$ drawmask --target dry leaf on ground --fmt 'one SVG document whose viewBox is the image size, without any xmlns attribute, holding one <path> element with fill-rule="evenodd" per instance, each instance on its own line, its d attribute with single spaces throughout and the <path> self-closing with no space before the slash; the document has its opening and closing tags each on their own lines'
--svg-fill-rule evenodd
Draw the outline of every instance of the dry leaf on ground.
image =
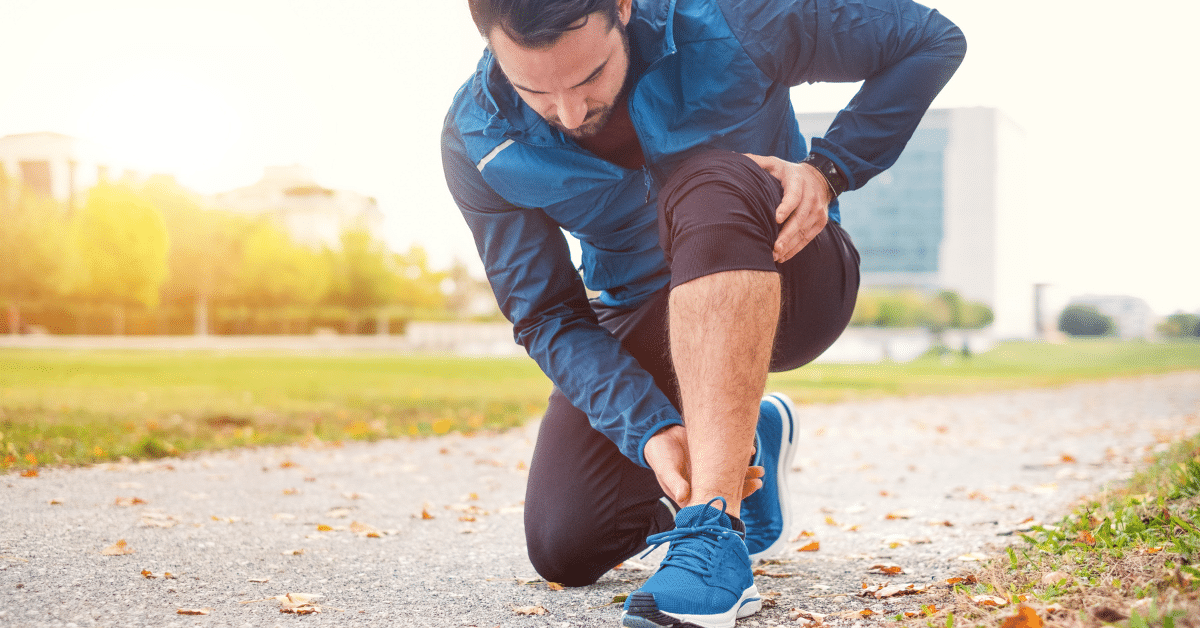
<svg viewBox="0 0 1200 628">
<path fill-rule="evenodd" d="M 367 524 L 356 521 L 352 521 L 349 528 L 351 532 L 357 535 L 369 538 L 381 538 L 381 532 L 377 529 Z"/>
<path fill-rule="evenodd" d="M 128 546 L 127 542 L 123 539 L 121 539 L 112 545 L 105 548 L 101 551 L 102 555 L 112 556 L 133 554 L 134 550 Z"/>
<path fill-rule="evenodd" d="M 797 549 L 798 552 L 812 552 L 819 551 L 820 547 L 819 541 L 813 541 Z"/>
<path fill-rule="evenodd" d="M 546 615 L 548 611 L 541 605 L 534 605 L 536 606 L 514 607 L 513 609 L 514 613 L 521 615 L 525 615 L 529 616 L 534 615 Z"/>
<path fill-rule="evenodd" d="M 145 500 L 135 496 L 129 497 L 122 497 L 118 496 L 115 500 L 114 505 L 125 507 L 148 504 Z"/>
<path fill-rule="evenodd" d="M 787 578 L 794 577 L 795 573 L 783 572 L 769 572 L 762 568 L 757 568 L 753 570 L 753 575 L 762 576 L 773 578 Z"/>
<path fill-rule="evenodd" d="M 801 539 L 808 538 L 815 536 L 812 532 L 803 530 L 788 540 L 793 543 L 800 541 Z"/>
<path fill-rule="evenodd" d="M 555 582 L 547 582 L 547 588 L 554 591 L 560 591 L 564 590 L 564 586 L 562 584 Z"/>
<path fill-rule="evenodd" d="M 912 518 L 915 514 L 914 509 L 901 509 L 888 513 L 884 518 L 888 520 L 903 520 Z"/>
<path fill-rule="evenodd" d="M 1042 628 L 1043 622 L 1041 618 L 1033 608 L 1023 605 L 1019 607 L 1016 615 L 1005 619 L 1000 628 Z"/>
<path fill-rule="evenodd" d="M 322 596 L 319 594 L 295 593 L 290 592 L 283 595 L 275 596 L 274 599 L 280 602 L 280 612 L 300 615 L 320 613 L 321 607 L 312 601 Z"/>
<path fill-rule="evenodd" d="M 1000 607 L 1008 604 L 1008 600 L 997 596 L 989 595 L 978 595 L 970 597 L 971 601 L 982 606 Z"/>
<path fill-rule="evenodd" d="M 868 573 L 876 573 L 889 576 L 894 575 L 903 574 L 904 572 L 901 566 L 889 563 L 885 563 L 883 564 L 876 564 L 869 568 Z"/>
<path fill-rule="evenodd" d="M 878 599 L 881 599 L 906 595 L 915 595 L 924 593 L 927 589 L 927 585 L 905 584 L 899 584 L 883 587 L 874 591 L 865 592 L 864 595 Z"/>
<path fill-rule="evenodd" d="M 209 615 L 212 609 L 208 608 L 198 609 L 189 609 L 181 608 L 177 610 L 177 614 L 182 615 Z"/>
<path fill-rule="evenodd" d="M 982 561 L 988 559 L 988 555 L 976 552 L 970 552 L 972 553 L 965 554 L 958 557 L 958 560 L 970 562 L 975 561 Z"/>
</svg>

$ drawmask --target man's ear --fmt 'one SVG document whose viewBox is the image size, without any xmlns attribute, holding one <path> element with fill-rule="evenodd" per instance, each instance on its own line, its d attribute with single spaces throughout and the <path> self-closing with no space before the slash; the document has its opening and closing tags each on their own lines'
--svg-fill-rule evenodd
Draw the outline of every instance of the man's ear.
<svg viewBox="0 0 1200 628">
<path fill-rule="evenodd" d="M 617 0 L 618 17 L 623 26 L 627 26 L 631 18 L 633 0 Z"/>
</svg>

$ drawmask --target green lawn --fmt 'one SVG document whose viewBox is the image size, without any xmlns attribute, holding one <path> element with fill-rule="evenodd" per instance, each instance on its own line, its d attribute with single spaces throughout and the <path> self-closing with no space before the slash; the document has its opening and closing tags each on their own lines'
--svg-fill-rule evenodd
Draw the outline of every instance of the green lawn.
<svg viewBox="0 0 1200 628">
<path fill-rule="evenodd" d="M 244 353 L 29 350 L 0 349 L 0 468 L 23 468 L 60 462 L 79 464 L 129 457 L 150 458 L 184 452 L 312 440 L 334 441 L 502 429 L 541 414 L 551 385 L 529 359 L 473 359 L 427 356 L 353 355 L 327 356 Z M 799 404 L 900 395 L 951 394 L 1064 384 L 1080 380 L 1200 368 L 1200 342 L 1156 344 L 1098 341 L 1065 344 L 1007 343 L 990 352 L 966 358 L 956 354 L 926 357 L 908 364 L 814 365 L 771 377 L 770 389 L 788 392 Z"/>
</svg>

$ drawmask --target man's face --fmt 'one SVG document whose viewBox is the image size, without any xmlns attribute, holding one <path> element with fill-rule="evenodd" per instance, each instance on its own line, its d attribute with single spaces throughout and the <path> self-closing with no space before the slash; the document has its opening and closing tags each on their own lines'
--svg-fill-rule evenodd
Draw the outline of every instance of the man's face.
<svg viewBox="0 0 1200 628">
<path fill-rule="evenodd" d="M 583 26 L 564 34 L 553 45 L 538 49 L 525 48 L 516 43 L 500 28 L 494 28 L 489 37 L 490 47 L 502 70 L 523 100 L 544 119 L 567 135 L 577 139 L 593 136 L 604 127 L 623 88 L 629 67 L 629 52 L 625 26 L 630 19 L 631 0 L 618 0 L 620 22 L 611 25 L 603 13 L 592 13 Z"/>
</svg>

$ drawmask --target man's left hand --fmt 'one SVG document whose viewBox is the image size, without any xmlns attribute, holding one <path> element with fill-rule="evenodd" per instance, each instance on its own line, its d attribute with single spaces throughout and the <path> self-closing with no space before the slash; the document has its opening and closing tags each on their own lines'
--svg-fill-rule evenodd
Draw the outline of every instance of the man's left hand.
<svg viewBox="0 0 1200 628">
<path fill-rule="evenodd" d="M 796 254 L 823 230 L 828 221 L 828 205 L 832 201 L 833 195 L 828 183 L 820 172 L 809 164 L 788 162 L 776 157 L 745 154 L 752 160 L 780 182 L 783 190 L 782 200 L 775 212 L 775 219 L 782 227 L 775 243 L 773 251 L 774 261 L 780 263 L 785 262 Z"/>
</svg>

